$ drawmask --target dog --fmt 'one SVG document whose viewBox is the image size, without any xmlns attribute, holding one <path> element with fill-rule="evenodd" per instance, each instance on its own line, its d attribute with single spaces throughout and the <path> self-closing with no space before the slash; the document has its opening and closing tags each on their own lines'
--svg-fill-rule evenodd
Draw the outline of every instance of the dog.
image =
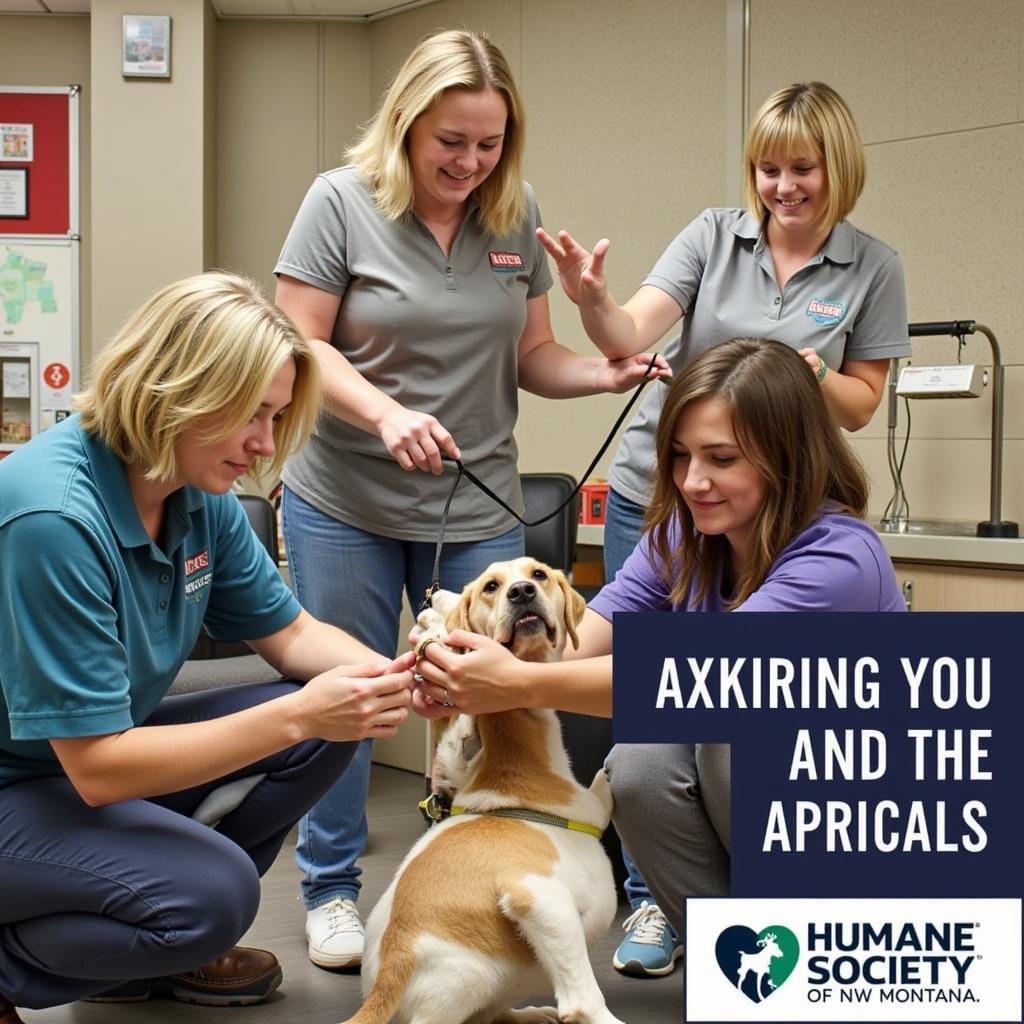
<svg viewBox="0 0 1024 1024">
<path fill-rule="evenodd" d="M 453 798 L 452 815 L 433 827 L 415 844 L 367 921 L 362 973 L 364 1004 L 345 1024 L 496 1024 L 623 1024 L 607 1008 L 590 965 L 586 949 L 610 927 L 617 906 L 611 866 L 598 837 L 611 817 L 612 795 L 603 770 L 586 789 L 573 778 L 555 712 L 523 709 L 473 717 L 455 712 L 442 728 L 435 755 L 435 789 Z M 586 605 L 560 572 L 528 557 L 492 565 L 459 596 L 439 591 L 419 621 L 427 629 L 418 646 L 441 637 L 441 616 L 448 631 L 457 628 L 487 634 L 525 661 L 558 661 L 568 639 L 577 647 L 576 629 Z M 554 990 L 557 1007 L 512 1008 L 539 992 Z"/>
</svg>

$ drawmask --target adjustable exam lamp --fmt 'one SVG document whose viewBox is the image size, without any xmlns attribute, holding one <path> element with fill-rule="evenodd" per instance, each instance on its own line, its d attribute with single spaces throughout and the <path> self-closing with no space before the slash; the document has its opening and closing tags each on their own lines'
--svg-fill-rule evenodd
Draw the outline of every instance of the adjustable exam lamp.
<svg viewBox="0 0 1024 1024">
<path fill-rule="evenodd" d="M 888 422 L 890 467 L 896 486 L 892 507 L 892 516 L 885 520 L 887 529 L 898 531 L 906 524 L 906 500 L 899 471 L 895 463 L 894 443 L 898 398 L 975 397 L 980 394 L 981 374 L 977 367 L 907 367 L 897 376 L 897 360 L 893 360 L 889 381 Z M 992 352 L 992 405 L 990 491 L 990 517 L 977 524 L 976 536 L 988 538 L 1015 538 L 1019 536 L 1018 523 L 1001 519 L 1004 372 L 999 345 L 991 329 L 970 319 L 945 322 L 921 322 L 908 324 L 909 337 L 948 336 L 956 338 L 962 343 L 965 336 L 976 333 L 986 336 Z"/>
</svg>

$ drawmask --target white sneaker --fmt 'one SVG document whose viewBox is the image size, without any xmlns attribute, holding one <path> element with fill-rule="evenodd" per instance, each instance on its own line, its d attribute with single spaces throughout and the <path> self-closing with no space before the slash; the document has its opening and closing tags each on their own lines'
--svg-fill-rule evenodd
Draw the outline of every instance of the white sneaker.
<svg viewBox="0 0 1024 1024">
<path fill-rule="evenodd" d="M 349 899 L 336 898 L 307 912 L 306 927 L 309 959 L 317 966 L 328 968 L 357 967 L 361 965 L 364 946 L 364 925 L 354 902 Z"/>
</svg>

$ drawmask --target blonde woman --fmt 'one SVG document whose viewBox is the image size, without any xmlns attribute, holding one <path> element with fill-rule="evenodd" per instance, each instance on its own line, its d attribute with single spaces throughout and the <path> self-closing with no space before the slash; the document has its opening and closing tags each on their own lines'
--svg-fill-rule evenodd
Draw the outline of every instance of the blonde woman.
<svg viewBox="0 0 1024 1024">
<path fill-rule="evenodd" d="M 302 610 L 256 537 L 231 487 L 246 472 L 272 471 L 307 438 L 320 404 L 320 374 L 308 344 L 293 324 L 246 280 L 214 272 L 179 281 L 152 296 L 96 359 L 90 387 L 77 399 L 78 414 L 46 431 L 0 463 L 0 859 L 0 1023 L 17 1024 L 16 1005 L 40 1009 L 89 996 L 116 1003 L 163 995 L 210 1006 L 259 1002 L 279 986 L 282 972 L 272 953 L 232 946 L 256 916 L 260 875 L 269 868 L 291 826 L 340 773 L 363 737 L 391 735 L 408 714 L 411 680 L 407 658 L 394 662 Z M 164 698 L 203 626 L 220 639 L 244 640 L 291 681 L 204 691 Z M 211 792 L 245 777 L 249 793 L 209 828 L 192 818 Z"/>
<path fill-rule="evenodd" d="M 643 378 L 647 357 L 633 354 L 623 360 L 579 357 L 554 341 L 546 294 L 552 283 L 544 252 L 534 234 L 541 220 L 532 191 L 521 179 L 524 136 L 523 106 L 505 57 L 490 40 L 469 31 L 446 31 L 424 39 L 403 63 L 361 140 L 348 153 L 350 164 L 318 176 L 301 205 L 278 262 L 277 302 L 310 338 L 323 370 L 327 411 L 306 448 L 284 467 L 284 533 L 298 600 L 320 617 L 344 627 L 375 649 L 395 650 L 403 588 L 416 609 L 429 583 L 442 510 L 453 476 L 442 472 L 441 456 L 462 457 L 468 467 L 511 506 L 522 508 L 514 433 L 519 387 L 553 399 L 627 389 Z M 300 824 L 298 852 L 310 959 L 324 968 L 352 967 L 361 963 L 364 929 L 356 904 L 360 888 L 358 860 L 366 843 L 365 807 L 371 747 L 366 742 L 340 781 Z M 441 568 L 441 586 L 456 591 L 493 561 L 522 555 L 523 530 L 510 515 L 474 487 L 463 483 L 453 499 Z M 659 356 L 657 375 L 668 372 Z"/>
<path fill-rule="evenodd" d="M 890 358 L 909 355 L 905 287 L 898 253 L 846 221 L 861 194 L 866 178 L 864 149 L 853 117 L 844 100 L 826 84 L 815 82 L 789 85 L 766 99 L 747 132 L 744 163 L 744 209 L 707 209 L 674 239 L 635 295 L 620 307 L 609 294 L 603 268 L 609 242 L 601 239 L 590 253 L 563 231 L 557 241 L 540 231 L 541 239 L 557 261 L 563 287 L 579 308 L 585 329 L 601 351 L 613 359 L 651 345 L 682 318 L 682 333 L 665 347 L 665 356 L 676 372 L 705 349 L 733 336 L 772 336 L 797 349 L 815 373 L 830 414 L 839 425 L 853 431 L 865 425 L 880 402 Z M 654 436 L 665 389 L 650 389 L 623 437 L 609 472 L 610 489 L 604 535 L 605 578 L 611 581 L 639 540 L 654 472 Z M 639 876 L 631 869 L 625 888 L 632 907 L 644 911 L 631 925 L 643 926 L 636 944 L 628 934 L 613 961 L 618 969 L 635 974 L 662 974 L 672 970 L 674 947 Z"/>
</svg>

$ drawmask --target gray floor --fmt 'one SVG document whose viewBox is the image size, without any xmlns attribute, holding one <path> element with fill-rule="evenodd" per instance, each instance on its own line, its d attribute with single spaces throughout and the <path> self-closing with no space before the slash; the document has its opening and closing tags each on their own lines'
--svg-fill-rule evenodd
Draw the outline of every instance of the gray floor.
<svg viewBox="0 0 1024 1024">
<path fill-rule="evenodd" d="M 223 1009 L 196 1007 L 163 1000 L 116 1006 L 81 1003 L 40 1011 L 21 1011 L 27 1024 L 143 1024 L 154 1021 L 199 1024 L 229 1024 L 234 1021 L 250 1024 L 336 1024 L 350 1016 L 360 1006 L 359 976 L 321 971 L 308 961 L 303 933 L 304 911 L 297 899 L 298 877 L 289 843 L 263 882 L 263 901 L 257 920 L 244 942 L 274 951 L 284 967 L 284 986 L 266 1003 L 255 1007 Z M 369 809 L 371 844 L 364 859 L 363 912 L 367 913 L 389 881 L 403 854 L 423 829 L 415 804 L 422 795 L 423 781 L 420 775 L 374 766 Z M 682 993 L 681 970 L 663 979 L 626 979 L 611 968 L 611 955 L 621 935 L 618 924 L 625 912 L 620 908 L 619 921 L 592 954 L 596 974 L 612 1012 L 628 1024 L 677 1024 L 682 1018 Z"/>
</svg>

